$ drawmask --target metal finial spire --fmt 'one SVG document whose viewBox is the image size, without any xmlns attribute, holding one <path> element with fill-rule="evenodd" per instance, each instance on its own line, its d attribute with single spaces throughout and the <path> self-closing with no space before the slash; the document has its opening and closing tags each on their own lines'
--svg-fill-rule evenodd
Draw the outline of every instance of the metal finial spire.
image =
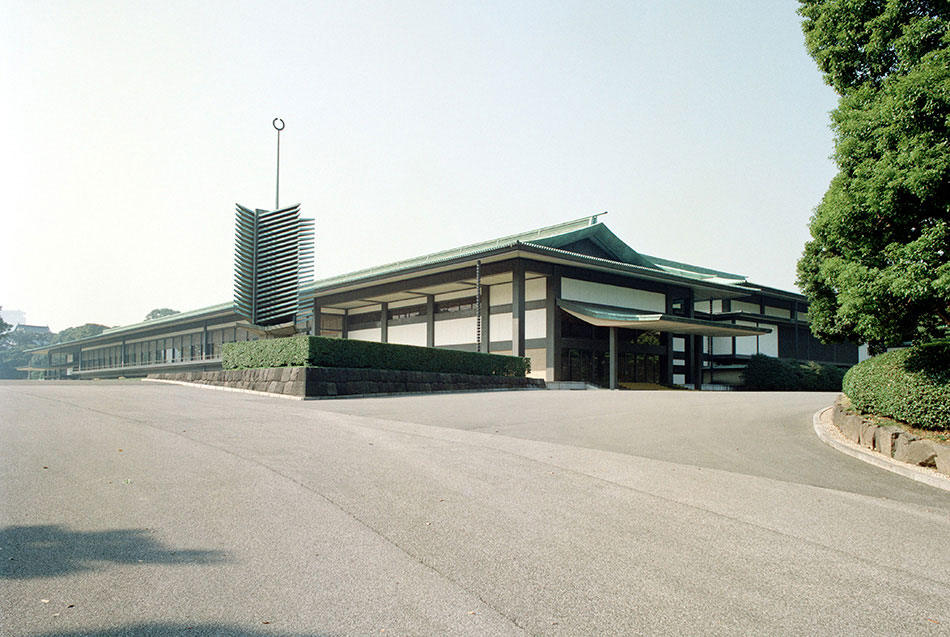
<svg viewBox="0 0 950 637">
<path fill-rule="evenodd" d="M 279 170 L 280 148 L 280 133 L 285 127 L 284 121 L 280 118 L 275 118 L 272 123 L 273 127 L 277 130 L 277 162 L 276 185 L 275 206 L 275 210 L 279 210 Z M 278 121 L 280 125 L 278 127 Z"/>
</svg>

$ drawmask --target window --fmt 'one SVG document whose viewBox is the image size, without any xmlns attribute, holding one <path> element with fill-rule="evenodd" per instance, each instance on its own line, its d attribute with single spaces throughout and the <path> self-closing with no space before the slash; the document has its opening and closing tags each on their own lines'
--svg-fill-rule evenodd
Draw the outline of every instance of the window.
<svg viewBox="0 0 950 637">
<path fill-rule="evenodd" d="M 436 303 L 436 313 L 460 312 L 465 311 L 471 311 L 476 309 L 476 302 L 475 297 L 467 297 L 469 298 L 458 299 L 440 302 Z"/>
<path fill-rule="evenodd" d="M 423 315 L 425 314 L 425 306 L 410 306 L 412 307 L 407 307 L 390 310 L 389 315 L 391 320 L 407 319 Z"/>
</svg>

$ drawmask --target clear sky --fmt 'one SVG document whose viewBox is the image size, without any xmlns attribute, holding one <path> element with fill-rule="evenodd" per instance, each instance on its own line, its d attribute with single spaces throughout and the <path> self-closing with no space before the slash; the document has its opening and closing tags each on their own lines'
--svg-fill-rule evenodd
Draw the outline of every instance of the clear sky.
<svg viewBox="0 0 950 637">
<path fill-rule="evenodd" d="M 316 219 L 315 277 L 320 278 L 607 211 L 603 221 L 636 251 L 746 275 L 754 282 L 794 290 L 795 264 L 807 237 L 807 221 L 835 172 L 828 114 L 837 101 L 806 52 L 793 0 L 460 1 L 194 2 L 0 0 L 0 182 L 4 201 L 0 233 L 0 306 L 26 311 L 28 321 L 57 330 L 88 322 L 118 325 L 140 321 L 152 308 L 196 309 L 232 299 L 234 203 L 269 209 L 274 204 L 275 116 L 287 123 L 281 138 L 281 204 L 301 203 L 303 215 Z"/>
</svg>

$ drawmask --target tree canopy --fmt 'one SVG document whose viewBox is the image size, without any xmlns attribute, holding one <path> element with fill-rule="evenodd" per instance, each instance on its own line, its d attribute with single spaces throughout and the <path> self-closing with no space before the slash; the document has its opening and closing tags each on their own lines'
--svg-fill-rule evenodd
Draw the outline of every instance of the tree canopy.
<svg viewBox="0 0 950 637">
<path fill-rule="evenodd" d="M 144 320 L 147 321 L 180 313 L 178 310 L 167 308 L 157 308 L 152 310 L 146 315 Z"/>
<path fill-rule="evenodd" d="M 9 323 L 5 322 L 1 315 L 0 318 L 0 338 L 9 331 L 13 327 Z M 0 310 L 2 310 L 2 306 L 0 306 Z"/>
<path fill-rule="evenodd" d="M 80 326 L 72 327 L 67 328 L 57 333 L 53 341 L 55 343 L 62 343 L 98 335 L 102 333 L 108 326 L 98 324 L 88 323 Z"/>
<path fill-rule="evenodd" d="M 826 342 L 845 339 L 882 345 L 928 340 L 947 333 L 950 326 L 950 2 L 943 0 L 799 0 L 806 47 L 841 100 L 830 116 L 836 137 L 834 158 L 839 170 L 809 223 L 811 235 L 798 266 L 798 283 L 809 298 L 813 333 Z"/>
</svg>

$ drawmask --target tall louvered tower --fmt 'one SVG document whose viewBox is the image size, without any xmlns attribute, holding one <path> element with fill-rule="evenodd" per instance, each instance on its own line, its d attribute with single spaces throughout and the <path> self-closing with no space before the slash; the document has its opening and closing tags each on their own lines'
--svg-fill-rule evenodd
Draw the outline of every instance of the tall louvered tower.
<svg viewBox="0 0 950 637">
<path fill-rule="evenodd" d="M 237 204 L 236 209 L 234 302 L 237 312 L 252 324 L 265 327 L 294 322 L 299 314 L 306 313 L 306 309 L 302 306 L 299 291 L 301 285 L 312 280 L 314 223 L 312 219 L 301 219 L 299 204 L 271 211 L 258 209 L 253 210 Z"/>
</svg>

